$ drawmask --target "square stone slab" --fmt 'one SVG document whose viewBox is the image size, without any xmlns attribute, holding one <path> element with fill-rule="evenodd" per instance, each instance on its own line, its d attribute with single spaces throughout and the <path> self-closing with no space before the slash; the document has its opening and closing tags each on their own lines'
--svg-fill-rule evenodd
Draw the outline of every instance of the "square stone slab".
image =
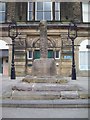
<svg viewBox="0 0 90 120">
<path fill-rule="evenodd" d="M 61 91 L 61 98 L 64 99 L 75 99 L 79 98 L 79 96 L 78 91 Z"/>
</svg>

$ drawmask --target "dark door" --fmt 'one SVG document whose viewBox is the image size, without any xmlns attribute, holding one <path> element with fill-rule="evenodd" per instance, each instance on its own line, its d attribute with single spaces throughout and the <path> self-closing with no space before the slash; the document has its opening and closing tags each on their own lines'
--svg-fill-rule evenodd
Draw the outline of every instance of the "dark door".
<svg viewBox="0 0 90 120">
<path fill-rule="evenodd" d="M 54 54 L 53 50 L 48 50 L 48 58 L 54 58 Z"/>
<path fill-rule="evenodd" d="M 40 57 L 40 50 L 35 50 L 34 53 L 34 59 L 39 59 Z"/>
<path fill-rule="evenodd" d="M 0 58 L 0 73 L 3 73 L 3 60 L 4 59 Z"/>
</svg>

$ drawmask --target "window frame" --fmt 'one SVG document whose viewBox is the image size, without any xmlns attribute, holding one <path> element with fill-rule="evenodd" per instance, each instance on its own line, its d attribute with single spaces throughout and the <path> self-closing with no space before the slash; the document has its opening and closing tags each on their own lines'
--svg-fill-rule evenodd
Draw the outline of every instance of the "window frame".
<svg viewBox="0 0 90 120">
<path fill-rule="evenodd" d="M 79 70 L 82 71 L 86 71 L 90 70 L 89 60 L 88 56 L 89 58 L 90 51 L 79 51 Z M 84 53 L 85 59 L 84 57 L 84 62 L 83 59 L 80 57 L 83 56 Z"/>
<path fill-rule="evenodd" d="M 33 58 L 33 51 L 31 50 L 28 51 L 27 52 L 27 58 L 28 60 L 32 60 Z M 31 51 L 32 56 L 31 54 L 32 57 L 30 59 L 29 54 L 29 52 Z"/>
<path fill-rule="evenodd" d="M 45 11 L 44 8 L 44 3 L 46 2 L 42 2 L 43 4 L 43 10 L 39 12 L 41 12 L 43 13 L 43 19 L 41 20 L 46 20 L 44 19 L 45 17 L 44 13 L 46 12 L 50 12 L 51 14 L 51 19 L 50 19 L 51 21 L 53 17 L 52 16 L 52 2 L 49 3 L 51 3 L 51 7 L 50 11 Z M 38 10 L 37 9 L 37 3 L 39 2 L 35 2 L 35 20 L 39 20 L 37 18 L 37 12 L 38 12 L 40 11 Z M 47 20 L 48 20 L 48 19 L 47 18 Z"/>
<path fill-rule="evenodd" d="M 55 2 L 55 20 L 57 20 L 56 17 L 56 12 L 58 12 L 59 13 L 59 17 L 58 22 L 60 20 L 60 2 Z M 56 3 L 58 3 L 59 5 L 59 10 L 56 10 Z"/>
<path fill-rule="evenodd" d="M 56 50 L 54 54 L 54 57 L 55 59 L 60 59 L 60 50 Z M 57 58 L 56 55 L 56 51 L 59 51 L 59 55 L 58 53 L 59 57 Z"/>
<path fill-rule="evenodd" d="M 60 3 L 61 2 L 51 2 L 50 0 L 51 5 L 50 14 L 51 12 L 50 16 L 51 14 L 51 19 L 50 20 L 48 19 L 43 19 L 43 20 L 51 21 L 55 20 L 53 21 L 60 21 L 61 17 L 60 12 Z M 35 2 L 31 2 L 34 8 L 32 8 L 32 19 L 28 19 L 30 18 L 30 13 L 29 6 L 30 2 L 28 1 L 27 15 L 27 21 L 34 21 L 32 20 L 36 21 L 40 21 L 41 20 L 37 19 L 37 4 L 38 2 L 42 2 L 43 4 L 43 6 L 45 2 L 47 2 L 49 1 L 44 1 L 44 2 L 42 1 Z M 57 11 L 56 8 L 57 10 L 56 6 L 55 8 L 56 4 L 57 3 L 59 4 L 59 8 Z M 44 11 L 43 9 L 43 18 L 44 18 L 45 14 L 44 16 L 44 13 L 47 12 L 49 11 Z M 56 14 L 57 12 L 59 16 L 57 17 L 60 19 L 56 19 Z M 54 3 L 55 3 L 55 6 L 54 6 Z M 53 10 L 54 8 L 55 10 Z M 44 10 L 44 7 L 43 8 Z"/>
<path fill-rule="evenodd" d="M 86 71 L 90 70 L 90 63 L 89 59 L 90 53 L 90 49 L 86 47 L 88 46 L 86 45 L 90 45 L 89 40 L 90 39 L 86 39 L 84 40 L 80 43 L 79 50 L 79 54 L 78 58 L 79 56 L 78 62 L 79 60 L 79 70 L 82 71 Z M 84 55 L 84 60 L 83 58 Z"/>
<path fill-rule="evenodd" d="M 90 22 L 89 17 L 90 10 L 89 9 L 90 3 L 82 2 L 82 19 L 83 23 L 87 23 Z M 85 8 L 85 3 L 87 6 L 87 11 Z M 84 18 L 88 17 L 87 18 L 87 19 Z M 86 17 L 85 15 L 86 12 Z M 84 12 L 84 10 L 85 10 L 85 11 Z"/>
</svg>

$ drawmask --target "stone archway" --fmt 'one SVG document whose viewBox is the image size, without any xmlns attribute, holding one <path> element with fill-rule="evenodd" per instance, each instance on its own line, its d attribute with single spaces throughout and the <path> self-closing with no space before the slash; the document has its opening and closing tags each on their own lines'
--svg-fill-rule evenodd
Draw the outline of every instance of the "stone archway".
<svg viewBox="0 0 90 120">
<path fill-rule="evenodd" d="M 0 74 L 7 75 L 8 75 L 8 53 L 9 47 L 7 46 L 7 42 L 6 42 L 2 40 L 0 40 Z"/>
<path fill-rule="evenodd" d="M 31 49 L 33 49 L 33 53 L 32 53 L 34 57 L 32 58 L 36 59 L 40 58 L 40 38 L 36 38 L 38 39 L 34 39 L 31 44 Z M 56 44 L 55 41 L 51 40 L 53 39 L 47 38 L 48 40 L 48 57 L 53 58 L 54 58 L 54 49 L 56 48 Z"/>
<path fill-rule="evenodd" d="M 40 39 L 39 38 L 34 40 L 33 41 L 31 44 L 32 49 L 33 48 L 36 47 L 40 47 L 39 43 L 40 45 L 39 41 Z M 56 46 L 56 45 L 55 41 L 54 41 L 49 38 L 47 38 L 48 40 L 48 47 L 55 48 Z"/>
</svg>

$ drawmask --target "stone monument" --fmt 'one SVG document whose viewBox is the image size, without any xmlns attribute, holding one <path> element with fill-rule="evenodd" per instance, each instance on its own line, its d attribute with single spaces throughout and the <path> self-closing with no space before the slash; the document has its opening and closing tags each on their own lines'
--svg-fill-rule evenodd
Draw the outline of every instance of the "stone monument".
<svg viewBox="0 0 90 120">
<path fill-rule="evenodd" d="M 64 79 L 59 76 L 57 76 L 56 71 L 56 66 L 54 58 L 48 58 L 48 46 L 47 31 L 47 22 L 42 20 L 42 22 L 41 20 L 39 25 L 40 35 L 40 59 L 35 59 L 33 62 L 32 66 L 32 70 L 31 75 L 28 75 L 21 81 L 30 83 L 34 82 L 39 83 L 61 83 L 65 82 L 66 84 L 67 80 L 62 80 Z"/>
<path fill-rule="evenodd" d="M 35 59 L 32 66 L 32 76 L 40 76 L 44 77 L 45 76 L 55 76 L 56 74 L 56 67 L 55 60 L 52 58 L 47 58 L 48 56 L 48 47 L 47 32 L 47 22 L 45 21 L 40 21 L 39 27 L 40 31 L 40 59 Z"/>
<path fill-rule="evenodd" d="M 34 60 L 32 68 L 32 75 L 28 75 L 22 80 L 13 86 L 12 87 L 9 92 L 3 94 L 3 98 L 5 99 L 9 98 L 11 101 L 11 99 L 18 100 L 44 100 L 65 99 L 87 99 L 88 97 L 87 92 L 81 87 L 76 84 L 72 84 L 72 82 L 68 81 L 68 80 L 56 75 L 56 67 L 54 59 L 51 59 L 47 58 L 48 52 L 48 48 L 47 31 L 47 25 L 46 21 L 41 21 L 39 25 L 40 31 L 40 55 L 41 53 L 40 59 L 38 59 Z M 36 101 L 34 105 L 33 102 L 32 102 L 31 106 L 35 105 L 33 106 L 35 107 L 36 105 Z M 51 105 L 52 106 L 54 106 L 53 101 Z M 42 106 L 38 104 L 37 106 L 39 107 Z M 31 104 L 27 104 L 27 101 L 26 104 L 27 105 L 29 105 Z M 50 107 L 50 102 L 47 106 L 49 105 Z M 24 106 L 25 104 L 25 103 L 23 104 Z M 57 107 L 57 102 L 56 105 Z M 22 102 L 21 105 L 22 106 Z"/>
</svg>

